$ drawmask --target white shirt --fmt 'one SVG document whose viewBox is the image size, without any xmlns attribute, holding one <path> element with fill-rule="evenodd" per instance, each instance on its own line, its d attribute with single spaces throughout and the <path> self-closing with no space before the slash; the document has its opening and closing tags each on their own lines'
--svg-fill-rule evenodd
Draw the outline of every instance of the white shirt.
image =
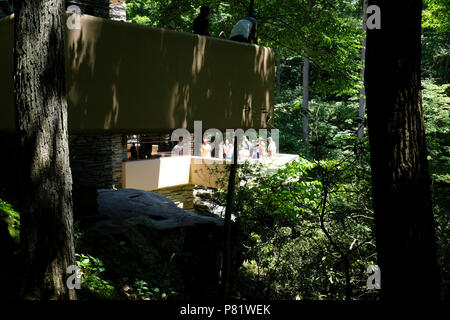
<svg viewBox="0 0 450 320">
<path fill-rule="evenodd" d="M 231 144 L 229 144 L 228 147 L 227 157 L 228 159 L 232 159 L 233 157 L 234 150 L 234 146 Z"/>
<path fill-rule="evenodd" d="M 211 158 L 211 151 L 212 149 L 210 145 L 209 144 L 203 145 L 205 144 L 202 144 L 201 151 L 202 157 Z"/>
<path fill-rule="evenodd" d="M 251 30 L 252 30 L 253 24 L 252 22 L 246 19 L 240 19 L 233 28 L 231 32 L 230 37 L 231 38 L 235 36 L 240 35 L 246 38 L 247 39 L 249 38 Z"/>
<path fill-rule="evenodd" d="M 269 144 L 268 149 L 270 153 L 271 156 L 274 156 L 276 153 L 276 145 L 274 141 L 271 141 Z"/>
<path fill-rule="evenodd" d="M 219 152 L 217 156 L 216 154 L 216 157 L 222 159 L 223 157 L 225 145 L 223 144 L 219 144 Z"/>
<path fill-rule="evenodd" d="M 182 145 L 178 144 L 172 149 L 172 155 L 175 156 L 180 156 L 182 153 L 183 149 Z"/>
</svg>

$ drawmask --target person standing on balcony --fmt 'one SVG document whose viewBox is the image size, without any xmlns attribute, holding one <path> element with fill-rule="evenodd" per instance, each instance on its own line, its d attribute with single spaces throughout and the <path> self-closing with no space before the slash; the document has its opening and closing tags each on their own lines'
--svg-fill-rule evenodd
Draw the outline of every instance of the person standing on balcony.
<svg viewBox="0 0 450 320">
<path fill-rule="evenodd" d="M 11 7 L 10 1 L 6 0 L 0 0 L 0 18 L 11 15 L 13 12 L 12 5 Z"/>
<path fill-rule="evenodd" d="M 224 159 L 227 159 L 228 151 L 229 147 L 229 143 L 230 144 L 228 139 L 226 139 L 224 145 L 224 150 L 223 155 L 224 153 Z"/>
<path fill-rule="evenodd" d="M 276 154 L 276 145 L 272 138 L 270 136 L 268 139 L 269 146 L 268 144 L 268 156 L 271 157 L 275 156 Z"/>
<path fill-rule="evenodd" d="M 209 16 L 210 10 L 208 6 L 204 5 L 203 5 L 200 10 L 200 14 L 194 19 L 193 26 L 194 33 L 197 34 L 201 35 L 210 36 L 209 27 Z"/>
<path fill-rule="evenodd" d="M 172 155 L 177 156 L 182 156 L 183 154 L 183 138 L 181 135 L 177 144 L 172 150 Z"/>
<path fill-rule="evenodd" d="M 234 149 L 234 145 L 231 143 L 229 143 L 228 146 L 227 156 L 227 160 L 230 160 L 230 162 L 233 158 Z"/>
<path fill-rule="evenodd" d="M 249 141 L 248 140 L 247 136 L 244 135 L 243 138 L 242 145 L 243 147 L 247 147 L 247 148 L 249 151 L 251 146 Z"/>
<path fill-rule="evenodd" d="M 208 143 L 208 138 L 204 138 L 203 143 L 201 149 L 201 153 L 202 157 L 207 158 L 211 158 L 211 147 Z"/>
<path fill-rule="evenodd" d="M 133 143 L 130 149 L 130 153 L 131 155 L 130 160 L 137 160 L 137 149 L 135 143 Z"/>
<path fill-rule="evenodd" d="M 258 153 L 257 157 L 258 159 L 266 157 L 266 153 L 265 144 L 262 138 L 260 136 L 258 139 L 257 149 L 258 147 Z"/>
<path fill-rule="evenodd" d="M 226 159 L 227 146 L 225 144 L 223 140 L 221 140 L 219 144 L 219 149 L 218 158 L 221 159 Z"/>
<path fill-rule="evenodd" d="M 241 42 L 249 43 L 254 42 L 252 43 L 257 44 L 257 37 L 256 33 L 257 29 L 257 22 L 255 17 L 249 17 L 244 19 L 239 20 L 233 28 L 230 35 L 230 40 Z"/>
<path fill-rule="evenodd" d="M 257 145 L 257 141 L 255 140 L 253 140 L 251 144 L 250 151 L 249 149 L 250 155 L 250 157 L 253 159 L 257 159 L 258 155 L 257 157 L 258 152 Z"/>
</svg>

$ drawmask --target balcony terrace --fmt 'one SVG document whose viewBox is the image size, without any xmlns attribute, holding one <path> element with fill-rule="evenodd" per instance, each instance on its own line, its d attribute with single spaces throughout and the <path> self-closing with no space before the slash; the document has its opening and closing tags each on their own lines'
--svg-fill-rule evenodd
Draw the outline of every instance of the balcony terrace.
<svg viewBox="0 0 450 320">
<path fill-rule="evenodd" d="M 71 164 L 75 186 L 96 188 L 119 187 L 150 190 L 192 183 L 216 187 L 216 178 L 206 176 L 208 167 L 217 165 L 222 168 L 225 163 L 192 165 L 189 157 L 127 162 L 121 155 L 125 151 L 116 137 L 120 135 L 146 133 L 167 133 L 179 128 L 194 131 L 194 121 L 202 121 L 203 130 L 214 128 L 224 131 L 228 129 L 270 129 L 273 117 L 275 70 L 275 59 L 273 50 L 266 47 L 176 31 L 143 26 L 85 15 L 81 15 L 81 28 L 77 30 L 66 28 L 66 46 L 65 51 L 69 133 L 71 137 Z M 0 19 L 0 87 L 1 104 L 0 131 L 8 134 L 16 131 L 13 83 L 13 40 L 14 16 Z"/>
</svg>

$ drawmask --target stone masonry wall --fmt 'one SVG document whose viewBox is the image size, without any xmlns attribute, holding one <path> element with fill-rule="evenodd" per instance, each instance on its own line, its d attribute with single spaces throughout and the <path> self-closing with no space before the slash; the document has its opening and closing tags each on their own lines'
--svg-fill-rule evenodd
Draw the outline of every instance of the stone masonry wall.
<svg viewBox="0 0 450 320">
<path fill-rule="evenodd" d="M 71 5 L 76 5 L 80 8 L 82 13 L 85 14 L 91 15 L 108 19 L 110 17 L 109 12 L 109 0 L 66 0 L 66 8 L 70 6 Z"/>
<path fill-rule="evenodd" d="M 73 192 L 74 214 L 77 217 L 96 215 L 97 211 L 97 189 L 103 189 L 122 188 L 122 162 L 126 157 L 126 140 L 120 135 L 71 135 L 69 141 L 70 165 L 71 165 L 73 181 Z"/>
<path fill-rule="evenodd" d="M 109 11 L 110 19 L 120 21 L 126 21 L 126 1 L 111 1 Z"/>
<path fill-rule="evenodd" d="M 126 0 L 66 0 L 66 8 L 71 5 L 76 5 L 80 7 L 82 13 L 95 16 L 113 20 L 126 21 Z"/>
<path fill-rule="evenodd" d="M 113 188 L 120 188 L 122 185 L 122 170 L 121 168 L 122 162 L 126 156 L 126 146 L 125 141 L 121 135 L 78 135 L 70 137 L 69 147 L 70 149 L 70 159 L 74 184 L 82 186 L 89 186 L 108 189 Z"/>
</svg>

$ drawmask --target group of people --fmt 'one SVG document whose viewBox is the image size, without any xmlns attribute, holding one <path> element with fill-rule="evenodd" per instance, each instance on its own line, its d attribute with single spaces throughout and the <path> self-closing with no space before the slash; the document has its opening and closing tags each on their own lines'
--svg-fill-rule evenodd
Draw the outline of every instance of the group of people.
<svg viewBox="0 0 450 320">
<path fill-rule="evenodd" d="M 256 32 L 258 27 L 256 19 L 254 16 L 249 16 L 249 17 L 239 20 L 234 26 L 231 31 L 230 36 L 230 40 L 247 43 L 252 43 L 257 44 L 257 36 Z M 193 23 L 193 27 L 194 33 L 201 35 L 210 36 L 209 23 L 209 18 L 210 10 L 208 6 L 204 5 L 200 8 L 200 13 L 198 17 L 196 17 Z M 222 38 L 226 38 L 225 32 L 223 30 L 218 36 Z"/>
<path fill-rule="evenodd" d="M 238 152 L 238 160 L 253 159 L 260 159 L 268 157 L 272 157 L 276 155 L 277 151 L 276 145 L 273 139 L 270 137 L 267 139 L 268 145 L 266 150 L 266 144 L 261 136 L 256 140 L 249 141 L 245 135 Z"/>
<path fill-rule="evenodd" d="M 242 141 L 238 148 L 238 160 L 255 159 L 261 159 L 275 156 L 277 152 L 277 147 L 274 141 L 270 136 L 267 140 L 268 144 L 267 148 L 263 138 L 259 138 L 250 142 L 246 136 L 244 136 Z M 208 142 L 208 138 L 204 138 L 203 141 L 200 152 L 202 157 L 207 158 L 212 158 L 225 159 L 229 160 L 233 159 L 234 147 L 233 143 L 230 143 L 228 139 L 219 143 L 218 150 L 214 150 Z M 176 153 L 180 150 L 182 144 L 182 140 L 173 148 Z"/>
</svg>

